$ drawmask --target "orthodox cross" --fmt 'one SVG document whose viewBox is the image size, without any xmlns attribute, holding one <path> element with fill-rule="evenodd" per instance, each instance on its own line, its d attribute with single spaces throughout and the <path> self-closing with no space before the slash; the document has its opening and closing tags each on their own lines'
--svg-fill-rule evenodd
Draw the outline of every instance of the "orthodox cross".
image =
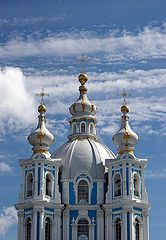
<svg viewBox="0 0 166 240">
<path fill-rule="evenodd" d="M 40 96 L 41 98 L 41 104 L 44 104 L 44 98 L 45 96 L 49 96 L 49 94 L 44 92 L 44 88 L 42 88 L 40 93 L 37 93 L 36 96 Z"/>
<path fill-rule="evenodd" d="M 79 64 L 80 62 L 81 68 L 81 72 L 83 73 L 87 72 L 85 70 L 85 65 L 89 60 L 86 56 L 82 54 L 78 59 Z"/>
<path fill-rule="evenodd" d="M 127 105 L 126 98 L 129 96 L 131 96 L 131 94 L 127 93 L 124 87 L 122 91 L 120 94 L 120 96 L 124 99 L 123 104 L 126 105 Z"/>
</svg>

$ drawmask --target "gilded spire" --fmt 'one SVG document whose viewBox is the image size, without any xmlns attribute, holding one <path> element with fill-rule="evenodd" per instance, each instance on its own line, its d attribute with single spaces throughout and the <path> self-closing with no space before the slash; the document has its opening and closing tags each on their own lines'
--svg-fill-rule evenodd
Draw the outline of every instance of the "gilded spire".
<svg viewBox="0 0 166 240">
<path fill-rule="evenodd" d="M 93 138 L 94 140 L 98 139 L 96 137 L 96 126 L 97 120 L 95 116 L 96 112 L 96 106 L 88 99 L 87 92 L 86 84 L 88 80 L 88 75 L 84 72 L 83 74 L 83 72 L 79 74 L 78 79 L 81 85 L 79 87 L 79 93 L 80 91 L 79 98 L 70 106 L 69 110 L 72 116 L 69 121 L 69 122 L 71 126 L 72 134 L 69 135 L 69 139 L 82 138 Z"/>
<path fill-rule="evenodd" d="M 28 136 L 28 140 L 31 145 L 33 146 L 32 151 L 33 149 L 33 155 L 37 153 L 43 153 L 47 155 L 45 156 L 50 156 L 49 150 L 49 146 L 51 145 L 54 140 L 54 138 L 53 136 L 46 127 L 45 123 L 46 123 L 45 113 L 46 111 L 46 107 L 44 104 L 44 99 L 43 101 L 44 96 L 49 95 L 44 93 L 44 89 L 41 90 L 43 91 L 39 94 L 35 94 L 38 96 L 41 96 L 41 102 L 39 106 L 38 107 L 39 116 L 38 117 L 38 125 L 36 129 Z"/>
<path fill-rule="evenodd" d="M 129 152 L 129 153 L 134 154 L 134 145 L 137 143 L 138 139 L 139 139 L 137 134 L 131 129 L 128 120 L 129 122 L 129 116 L 127 115 L 129 112 L 129 107 L 127 106 L 126 97 L 129 95 L 124 88 L 121 94 L 121 95 L 124 99 L 123 104 L 121 107 L 122 116 L 121 117 L 121 126 L 117 133 L 113 136 L 113 141 L 118 147 L 118 154 L 121 154 Z"/>
</svg>

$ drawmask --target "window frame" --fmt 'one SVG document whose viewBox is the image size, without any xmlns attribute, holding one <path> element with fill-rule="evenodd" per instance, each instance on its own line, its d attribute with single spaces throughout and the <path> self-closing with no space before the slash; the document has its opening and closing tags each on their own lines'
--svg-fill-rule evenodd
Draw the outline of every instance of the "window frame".
<svg viewBox="0 0 166 240">
<path fill-rule="evenodd" d="M 87 125 L 85 121 L 81 121 L 80 126 L 80 133 L 82 134 L 86 134 L 87 132 Z M 83 124 L 85 128 L 84 127 L 84 131 L 82 131 L 82 126 Z"/>
<path fill-rule="evenodd" d="M 135 172 L 133 174 L 133 196 L 137 198 L 140 198 L 141 196 L 141 179 L 139 173 Z M 136 184 L 135 182 L 136 179 Z"/>
<path fill-rule="evenodd" d="M 48 197 L 53 198 L 53 177 L 51 173 L 47 171 L 45 175 L 45 196 Z M 47 176 L 50 178 L 48 178 L 50 181 L 50 185 L 49 183 L 50 186 L 50 190 L 48 187 L 48 189 L 47 191 Z M 48 190 L 48 192 L 49 193 L 51 194 L 48 194 L 47 193 Z"/>
<path fill-rule="evenodd" d="M 120 172 L 115 172 L 113 176 L 113 197 L 116 198 L 123 196 L 122 195 L 122 177 Z M 116 178 L 115 180 L 116 175 L 119 175 L 120 183 L 120 189 L 117 190 L 119 192 L 120 190 L 120 194 L 116 194 L 116 184 L 115 182 Z"/>
<path fill-rule="evenodd" d="M 26 182 L 25 186 L 26 184 L 25 191 L 25 197 L 27 198 L 31 198 L 34 194 L 34 175 L 32 171 L 31 171 L 27 173 L 26 178 Z M 29 177 L 31 174 L 32 178 L 31 179 L 33 180 L 31 184 L 31 189 L 29 187 Z M 31 194 L 29 194 L 30 192 L 31 191 Z"/>
</svg>

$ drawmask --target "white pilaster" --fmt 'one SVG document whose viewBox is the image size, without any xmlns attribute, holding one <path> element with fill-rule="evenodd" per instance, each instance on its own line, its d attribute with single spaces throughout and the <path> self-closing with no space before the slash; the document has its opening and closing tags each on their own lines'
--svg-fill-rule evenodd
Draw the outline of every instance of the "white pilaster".
<svg viewBox="0 0 166 240">
<path fill-rule="evenodd" d="M 44 240 L 44 209 L 43 209 L 39 211 L 40 213 L 40 234 L 39 232 L 40 236 L 40 240 Z"/>
<path fill-rule="evenodd" d="M 63 240 L 69 240 L 69 211 L 67 210 L 65 210 L 63 214 Z"/>
<path fill-rule="evenodd" d="M 105 228 L 104 224 L 103 213 L 102 214 L 101 210 L 97 212 L 97 239 L 100 240 L 104 240 L 104 234 Z"/>
<path fill-rule="evenodd" d="M 34 181 L 35 179 L 34 186 L 34 196 L 37 197 L 38 195 L 38 164 L 36 161 L 35 166 L 35 176 Z"/>
<path fill-rule="evenodd" d="M 37 211 L 35 210 L 34 209 L 33 214 L 32 225 L 33 223 L 32 228 L 32 240 L 36 240 L 37 232 Z"/>
<path fill-rule="evenodd" d="M 24 235 L 23 237 L 24 231 L 24 212 L 23 211 L 19 211 L 18 214 L 18 232 L 17 230 L 18 234 L 17 232 L 18 236 L 17 234 L 17 239 L 20 240 L 24 239 Z"/>
<path fill-rule="evenodd" d="M 95 225 L 96 224 L 92 223 L 90 224 L 89 225 L 89 240 L 95 240 L 94 238 L 95 234 L 94 236 Z"/>
<path fill-rule="evenodd" d="M 122 212 L 122 236 L 123 238 L 121 239 L 126 240 L 127 240 L 127 212 L 128 211 L 124 210 Z"/>
<path fill-rule="evenodd" d="M 44 192 L 44 164 L 42 161 L 41 165 L 41 169 L 40 178 L 40 196 L 42 196 L 43 198 Z"/>
</svg>

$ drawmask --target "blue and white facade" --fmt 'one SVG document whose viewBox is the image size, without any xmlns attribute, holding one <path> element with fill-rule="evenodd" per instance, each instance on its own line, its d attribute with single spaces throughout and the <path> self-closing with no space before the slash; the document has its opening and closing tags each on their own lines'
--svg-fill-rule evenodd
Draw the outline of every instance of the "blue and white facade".
<svg viewBox="0 0 166 240">
<path fill-rule="evenodd" d="M 149 234 L 148 217 L 150 205 L 149 206 L 144 180 L 144 170 L 148 160 L 136 158 L 134 154 L 134 146 L 138 140 L 138 135 L 129 127 L 128 118 L 129 107 L 125 104 L 121 107 L 122 115 L 122 123 L 118 132 L 114 135 L 113 140 L 118 147 L 118 154 L 116 155 L 108 148 L 100 143 L 96 134 L 96 108 L 94 104 L 90 102 L 87 96 L 87 92 L 86 83 L 88 79 L 87 75 L 83 73 L 79 75 L 79 81 L 81 84 L 79 88 L 80 95 L 77 101 L 71 105 L 69 109 L 72 116 L 69 120 L 71 128 L 71 133 L 68 137 L 68 141 L 62 145 L 51 155 L 49 152 L 49 147 L 53 141 L 53 136 L 48 130 L 45 125 L 45 115 L 46 109 L 43 103 L 38 107 L 39 115 L 39 122 L 35 131 L 27 138 L 33 147 L 33 153 L 30 159 L 21 160 L 20 164 L 22 171 L 22 178 L 19 202 L 16 206 L 18 213 L 18 240 L 149 240 Z"/>
</svg>

